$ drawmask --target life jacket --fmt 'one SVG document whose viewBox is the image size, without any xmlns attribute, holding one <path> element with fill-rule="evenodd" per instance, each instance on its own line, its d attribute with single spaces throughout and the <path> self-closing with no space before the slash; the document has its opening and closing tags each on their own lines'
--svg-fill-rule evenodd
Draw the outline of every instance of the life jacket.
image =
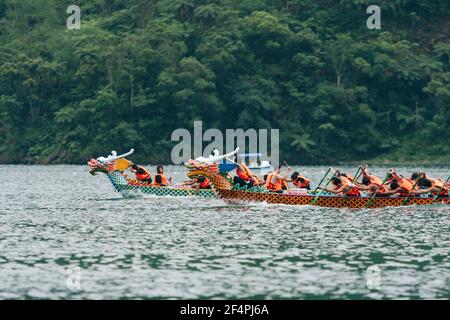
<svg viewBox="0 0 450 320">
<path fill-rule="evenodd" d="M 145 172 L 141 173 L 136 173 L 136 176 L 137 180 L 141 181 L 145 181 L 150 179 L 151 177 L 151 175 L 145 168 L 141 167 L 140 168 Z"/>
<path fill-rule="evenodd" d="M 443 182 L 437 179 L 429 179 L 431 182 L 431 188 L 434 188 L 441 189 L 440 196 L 448 196 L 449 192 L 449 190 Z M 436 196 L 439 193 L 435 192 L 432 192 L 432 194 Z"/>
<path fill-rule="evenodd" d="M 210 185 L 210 181 L 205 177 L 204 176 L 204 181 L 200 183 L 200 189 L 207 189 Z"/>
<path fill-rule="evenodd" d="M 245 171 L 245 173 L 249 180 L 245 180 L 248 181 L 250 180 L 253 181 L 255 185 L 260 185 L 264 184 L 264 181 L 260 178 L 251 172 L 251 171 L 247 166 L 246 164 L 242 162 L 240 167 Z M 244 180 L 246 179 L 244 178 L 243 178 Z"/>
<path fill-rule="evenodd" d="M 268 174 L 266 181 L 266 185 L 265 183 L 266 189 L 276 192 L 278 192 L 282 190 L 283 183 L 282 185 L 282 180 L 278 179 L 275 183 L 272 183 L 272 178 L 273 174 Z"/>
<path fill-rule="evenodd" d="M 413 190 L 414 184 L 410 179 L 404 178 L 400 181 L 399 182 L 399 188 L 403 189 L 403 191 L 399 194 L 403 197 L 407 197 L 409 193 Z"/>
<path fill-rule="evenodd" d="M 167 179 L 165 175 L 163 174 L 156 174 L 155 177 L 155 184 L 157 185 L 168 186 L 169 184 Z M 158 180 L 157 177 L 160 177 L 161 182 L 159 184 L 158 182 L 159 178 Z"/>
<path fill-rule="evenodd" d="M 347 192 L 347 196 L 360 196 L 360 192 L 359 190 L 352 182 L 349 178 L 342 176 L 340 177 L 339 177 L 342 183 L 345 187 L 350 188 Z"/>
<path fill-rule="evenodd" d="M 291 182 L 298 188 L 306 188 L 310 186 L 310 181 L 306 178 L 302 176 L 299 175 L 296 179 Z M 301 179 L 305 180 L 302 182 L 298 181 Z"/>
<path fill-rule="evenodd" d="M 249 176 L 245 170 L 241 169 L 238 167 L 236 170 L 236 172 L 237 176 L 238 176 L 243 179 L 243 180 L 248 181 L 252 180 L 250 176 Z"/>
</svg>

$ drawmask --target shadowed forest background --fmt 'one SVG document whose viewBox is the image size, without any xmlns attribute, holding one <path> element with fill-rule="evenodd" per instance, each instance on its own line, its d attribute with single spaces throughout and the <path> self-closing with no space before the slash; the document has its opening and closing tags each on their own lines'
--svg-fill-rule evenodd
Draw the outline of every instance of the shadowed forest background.
<svg viewBox="0 0 450 320">
<path fill-rule="evenodd" d="M 119 152 L 135 148 L 137 161 L 170 163 L 170 151 L 176 143 L 170 141 L 172 130 L 179 128 L 192 128 L 194 120 L 203 120 L 203 128 L 280 128 L 280 157 L 292 164 L 317 164 L 367 160 L 450 164 L 450 0 L 392 0 L 388 1 L 338 0 L 146 0 L 0 0 L 0 163 L 83 163 L 92 156 L 107 155 L 113 148 Z M 66 9 L 71 3 L 81 7 L 81 30 L 68 30 Z M 381 30 L 368 30 L 366 8 L 373 4 L 381 6 Z"/>
</svg>

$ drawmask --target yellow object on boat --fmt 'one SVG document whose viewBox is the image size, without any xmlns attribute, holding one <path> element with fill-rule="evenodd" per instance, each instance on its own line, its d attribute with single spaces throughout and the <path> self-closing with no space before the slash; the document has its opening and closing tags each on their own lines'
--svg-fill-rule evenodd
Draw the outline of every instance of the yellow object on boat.
<svg viewBox="0 0 450 320">
<path fill-rule="evenodd" d="M 132 162 L 128 160 L 124 159 L 126 158 L 122 158 L 115 161 L 114 169 L 118 171 L 122 171 L 122 172 L 129 168 L 132 164 Z"/>
</svg>

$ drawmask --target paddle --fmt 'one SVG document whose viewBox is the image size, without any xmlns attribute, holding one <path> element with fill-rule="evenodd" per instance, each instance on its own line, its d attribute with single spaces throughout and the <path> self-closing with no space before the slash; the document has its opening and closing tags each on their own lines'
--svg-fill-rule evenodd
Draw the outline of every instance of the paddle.
<svg viewBox="0 0 450 320">
<path fill-rule="evenodd" d="M 450 175 L 445 182 L 443 186 L 444 187 L 441 187 L 439 191 L 435 197 L 434 196 L 433 202 L 435 202 L 444 188 L 445 188 L 446 184 L 450 181 Z"/>
<path fill-rule="evenodd" d="M 411 194 L 416 187 L 419 181 L 425 174 L 423 173 L 421 173 L 416 180 L 414 185 L 413 186 L 412 190 L 409 192 L 407 196 L 402 203 L 402 206 L 406 204 Z"/>
<path fill-rule="evenodd" d="M 371 204 L 376 196 L 378 191 L 379 191 L 389 178 L 390 174 L 388 173 L 386 176 L 386 177 L 382 183 L 376 190 L 373 194 L 371 198 L 367 204 L 366 203 L 366 208 L 368 208 L 372 205 Z"/>
<path fill-rule="evenodd" d="M 287 182 L 286 180 L 285 183 L 288 193 L 290 191 L 290 187 L 288 183 Z M 287 168 L 289 168 L 289 165 L 285 162 L 287 161 L 283 161 Z"/>
<path fill-rule="evenodd" d="M 352 180 L 351 178 L 350 181 L 353 183 L 358 180 L 361 175 L 364 172 L 361 169 L 362 169 L 362 166 L 359 166 L 357 171 L 354 176 Z M 361 171 L 360 173 L 360 169 Z"/>
<path fill-rule="evenodd" d="M 317 191 L 320 187 L 320 186 L 327 176 L 330 171 L 332 170 L 330 166 L 325 174 L 322 179 L 319 183 L 315 190 L 314 189 L 313 194 L 317 192 Z"/>
<path fill-rule="evenodd" d="M 316 197 L 312 203 L 313 206 L 316 202 L 317 202 L 319 198 L 323 193 L 324 191 L 331 181 L 333 177 L 335 177 L 337 170 L 333 173 L 332 177 L 329 178 L 325 186 L 325 188 L 322 188 L 322 189 L 318 195 Z M 319 187 L 316 188 L 316 189 L 317 190 Z M 329 172 L 331 169 L 330 167 Z"/>
</svg>

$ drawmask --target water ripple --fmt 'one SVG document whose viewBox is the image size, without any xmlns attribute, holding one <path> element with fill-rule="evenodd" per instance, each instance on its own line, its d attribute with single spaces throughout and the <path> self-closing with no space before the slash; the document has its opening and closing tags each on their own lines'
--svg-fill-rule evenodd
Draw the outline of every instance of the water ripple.
<svg viewBox="0 0 450 320">
<path fill-rule="evenodd" d="M 217 298 L 296 299 L 337 298 L 342 299 L 373 299 L 450 298 L 450 222 L 448 206 L 390 208 L 367 210 L 335 209 L 254 204 L 242 206 L 228 206 L 218 199 L 145 197 L 124 199 L 117 195 L 104 176 L 91 177 L 81 166 L 0 166 L 2 181 L 0 204 L 0 299 L 93 299 L 146 298 L 179 299 Z M 369 288 L 367 282 L 368 268 L 378 265 L 380 282 L 376 288 Z M 81 288 L 67 286 L 73 270 L 79 270 Z M 326 168 L 308 167 L 308 175 L 317 180 Z M 183 179 L 183 168 L 170 167 L 177 180 Z M 430 168 L 430 175 L 444 175 L 449 169 Z M 27 177 L 27 182 L 21 182 L 22 177 Z M 384 168 L 375 168 L 380 174 Z"/>
</svg>

